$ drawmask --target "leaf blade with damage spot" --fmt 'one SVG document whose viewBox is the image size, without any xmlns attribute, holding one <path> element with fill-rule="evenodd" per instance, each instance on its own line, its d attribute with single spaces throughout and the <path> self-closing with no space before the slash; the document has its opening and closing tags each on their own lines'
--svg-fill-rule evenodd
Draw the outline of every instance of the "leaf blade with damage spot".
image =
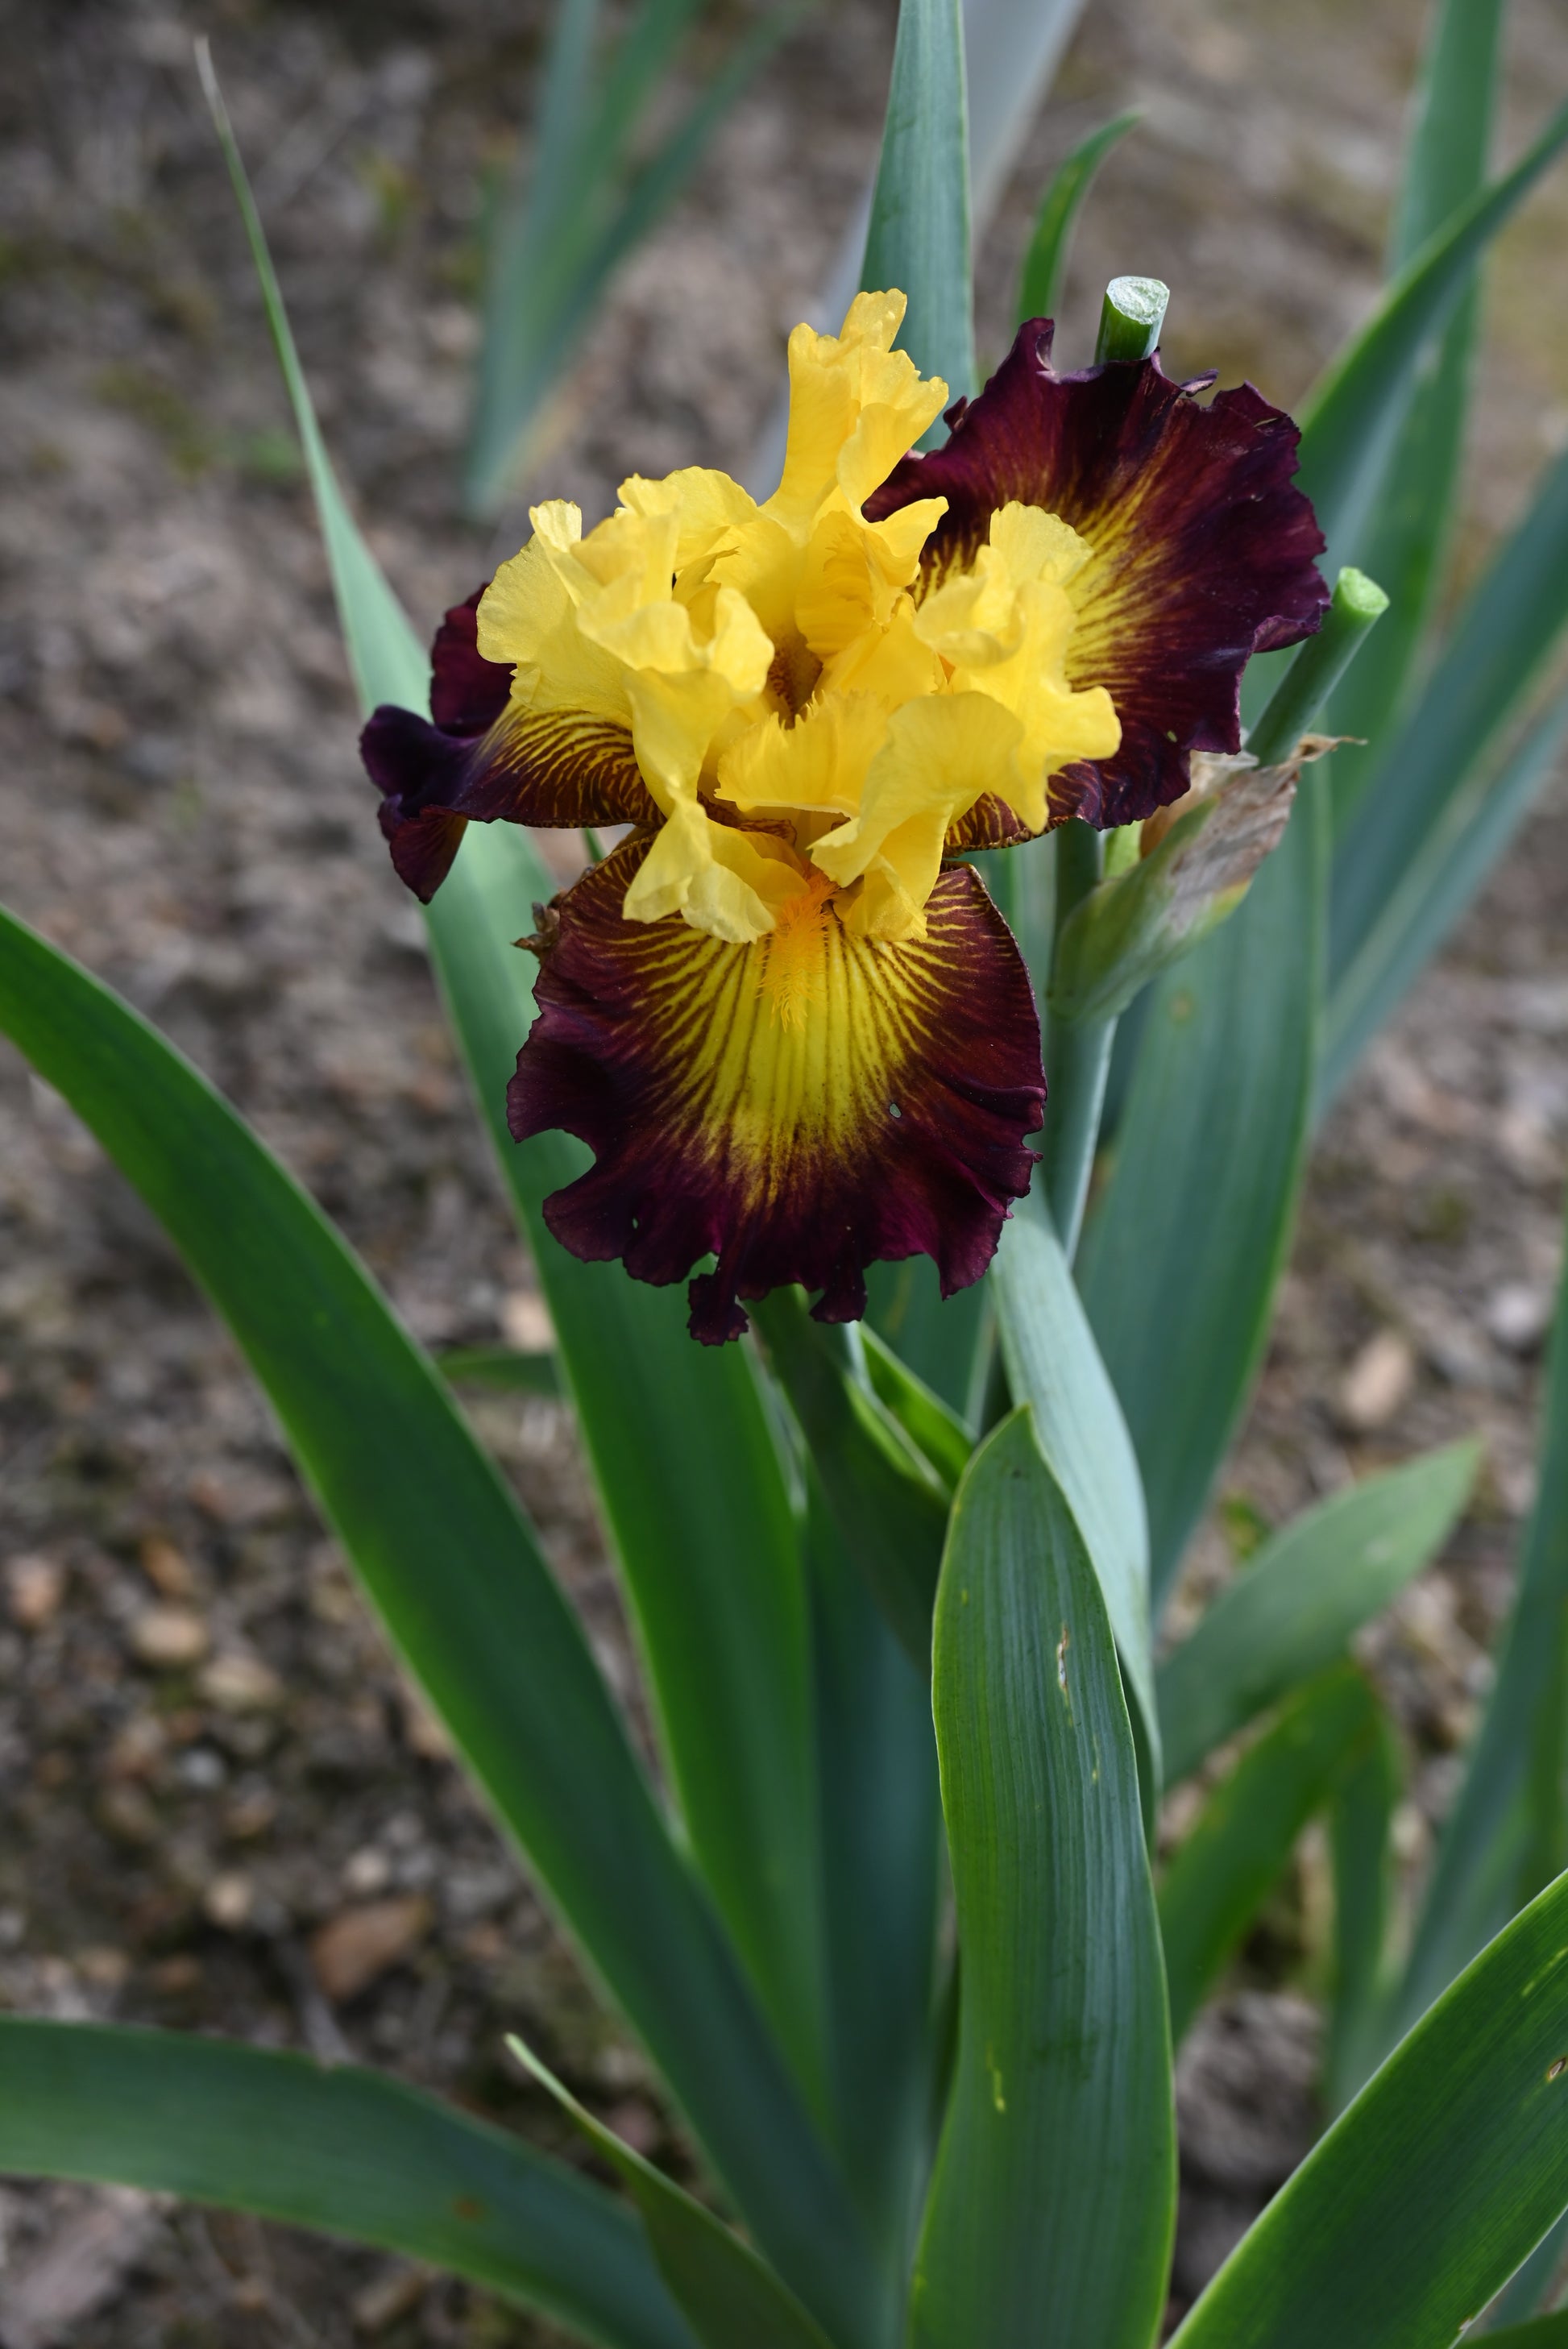
<svg viewBox="0 0 1568 2349">
<path fill-rule="evenodd" d="M 1036 1442 L 1026 1406 L 1006 1420 L 976 1454 L 958 1492 L 935 1611 L 934 1702 L 959 1925 L 962 2014 L 954 2087 L 923 2229 L 910 2321 L 913 2349 L 1023 2349 L 1040 2339 L 1039 2310 L 1049 2306 L 1051 2349 L 1148 2349 L 1163 2303 L 1174 2195 L 1174 2137 L 1165 1997 L 1132 1742 L 1104 1599 L 1079 1532 Z"/>
</svg>

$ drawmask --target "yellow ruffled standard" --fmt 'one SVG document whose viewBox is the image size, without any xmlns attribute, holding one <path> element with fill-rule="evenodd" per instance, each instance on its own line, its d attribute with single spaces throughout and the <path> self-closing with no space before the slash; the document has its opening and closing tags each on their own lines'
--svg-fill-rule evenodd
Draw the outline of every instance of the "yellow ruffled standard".
<svg viewBox="0 0 1568 2349">
<path fill-rule="evenodd" d="M 803 936 L 832 915 L 850 935 L 892 942 L 921 938 L 949 832 L 985 793 L 996 794 L 1030 830 L 1047 823 L 1047 779 L 1067 764 L 1114 754 L 1121 728 L 1105 688 L 1072 689 L 1065 667 L 1076 615 L 1070 587 L 1090 551 L 1066 522 L 1034 506 L 1002 506 L 971 568 L 932 587 L 918 606 L 910 591 L 945 499 L 916 500 L 882 523 L 865 520 L 862 505 L 947 403 L 947 389 L 891 347 L 906 306 L 900 294 L 859 295 L 837 337 L 798 326 L 789 341 L 790 425 L 780 487 L 760 506 L 725 474 L 699 468 L 623 483 L 617 512 L 584 537 L 578 508 L 558 501 L 533 511 L 534 539 L 499 572 L 478 608 L 478 651 L 487 661 L 515 666 L 509 716 L 628 729 L 638 769 L 664 819 L 624 895 L 624 916 L 647 924 L 677 913 L 690 927 L 742 946 L 780 931 L 779 968 L 800 969 Z M 801 1017 L 799 978 L 773 997 L 777 1017 L 793 1025 Z"/>
</svg>

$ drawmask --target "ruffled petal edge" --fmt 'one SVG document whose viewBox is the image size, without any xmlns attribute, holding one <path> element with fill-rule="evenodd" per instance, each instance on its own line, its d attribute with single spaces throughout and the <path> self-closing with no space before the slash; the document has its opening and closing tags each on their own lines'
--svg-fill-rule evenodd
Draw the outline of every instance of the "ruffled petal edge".
<svg viewBox="0 0 1568 2349">
<path fill-rule="evenodd" d="M 359 737 L 362 762 L 383 794 L 378 818 L 398 876 L 422 902 L 428 903 L 450 869 L 469 821 L 507 821 L 546 828 L 659 820 L 637 765 L 629 729 L 582 711 L 528 711 L 511 700 L 511 668 L 483 658 L 477 647 L 477 609 L 484 587 L 446 613 L 432 647 L 431 719 L 391 704 L 374 711 Z"/>
<path fill-rule="evenodd" d="M 727 945 L 670 918 L 645 926 L 624 921 L 619 908 L 647 843 L 631 841 L 556 901 L 541 946 L 537 1018 L 508 1093 L 509 1121 L 518 1140 L 557 1127 L 589 1143 L 595 1165 L 545 1203 L 545 1220 L 560 1243 L 585 1260 L 622 1259 L 631 1276 L 660 1285 L 685 1278 L 711 1252 L 718 1261 L 691 1282 L 692 1335 L 709 1344 L 739 1336 L 748 1325 L 741 1302 L 792 1282 L 819 1292 L 816 1318 L 839 1322 L 864 1313 L 866 1265 L 923 1252 L 934 1258 L 944 1295 L 975 1281 L 988 1266 L 1011 1201 L 1027 1191 L 1044 1099 L 1038 1026 L 1029 978 L 1010 932 L 971 867 L 944 871 L 927 905 L 926 937 L 895 944 L 851 937 L 828 905 L 749 947 Z"/>
</svg>

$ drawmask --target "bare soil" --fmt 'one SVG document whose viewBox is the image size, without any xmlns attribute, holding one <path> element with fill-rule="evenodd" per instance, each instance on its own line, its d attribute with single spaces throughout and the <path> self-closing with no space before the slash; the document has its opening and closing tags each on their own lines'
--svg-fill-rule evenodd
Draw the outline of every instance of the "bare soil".
<svg viewBox="0 0 1568 2349">
<path fill-rule="evenodd" d="M 422 1339 L 467 1344 L 528 1331 L 534 1297 L 440 1020 L 419 933 L 377 835 L 321 555 L 243 247 L 190 63 L 191 32 L 211 30 L 329 439 L 400 592 L 425 620 L 482 578 L 496 551 L 453 516 L 471 352 L 480 179 L 525 108 L 541 24 L 537 0 L 217 1 L 200 13 L 158 0 L 5 0 L 0 78 L 0 740 L 6 900 L 155 1018 L 251 1117 L 362 1250 Z M 510 2119 L 568 2154 L 553 2116 L 501 2069 L 501 2032 L 521 2026 L 616 2127 L 658 2158 L 684 2160 L 636 2051 L 596 2012 L 573 1963 L 389 1659 L 234 1352 L 155 1226 L 63 1103 L 0 1047 L 0 1774 L 11 1831 L 0 1849 L 0 2003 L 15 2012 L 140 2020 L 373 2061 Z M 1487 1438 L 1483 1487 L 1448 1555 L 1367 1642 L 1411 1743 L 1412 1785 L 1400 1847 L 1418 1867 L 1475 1716 L 1531 1485 L 1532 1430 L 1568 1155 L 1568 802 L 1557 788 L 1324 1134 L 1269 1367 L 1190 1587 L 1212 1586 L 1249 1534 L 1355 1475 L 1470 1429 Z M 1422 15 L 1419 0 L 1095 0 L 983 256 L 982 339 L 999 351 L 1033 192 L 1085 129 L 1134 98 L 1148 115 L 1092 200 L 1065 307 L 1065 347 L 1082 357 L 1105 275 L 1136 268 L 1172 282 L 1171 360 L 1295 399 L 1371 297 Z M 785 333 L 808 306 L 874 154 L 893 19 L 886 0 L 838 0 L 811 17 L 732 119 L 689 196 L 624 275 L 586 352 L 537 485 L 605 511 L 620 475 L 701 460 L 741 471 L 777 389 Z M 345 2349 L 354 2340 L 521 2349 L 546 2330 L 453 2283 L 279 2230 L 82 2189 L 0 2188 L 0 2343 L 11 2349 Z M 1323 1865 L 1311 1842 L 1183 2064 L 1184 2201 L 1177 2297 L 1189 2296 L 1311 2141 Z M 1501 248 L 1462 545 L 1471 573 L 1568 429 L 1568 187 L 1560 176 Z M 474 1404 L 623 1689 L 633 1669 L 566 1413 L 548 1401 Z M 1509 147 L 1568 86 L 1568 23 L 1548 0 L 1519 0 L 1511 37 Z"/>
</svg>

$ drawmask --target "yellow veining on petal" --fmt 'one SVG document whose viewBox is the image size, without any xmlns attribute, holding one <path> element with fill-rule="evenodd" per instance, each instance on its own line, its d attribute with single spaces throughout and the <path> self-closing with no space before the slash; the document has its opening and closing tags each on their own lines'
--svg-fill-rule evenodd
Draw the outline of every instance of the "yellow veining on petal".
<svg viewBox="0 0 1568 2349">
<path fill-rule="evenodd" d="M 991 792 L 1033 831 L 1048 822 L 1047 781 L 1065 765 L 1114 752 L 1120 724 L 1103 688 L 1073 686 L 1075 602 L 1096 554 L 1060 517 L 1016 502 L 1001 509 L 967 572 L 949 572 L 917 607 L 910 591 L 944 500 L 916 501 L 877 524 L 864 520 L 863 503 L 942 409 L 948 388 L 922 378 L 893 341 L 905 312 L 902 294 L 859 295 L 837 336 L 799 326 L 789 340 L 790 424 L 780 487 L 763 505 L 726 475 L 702 467 L 623 482 L 616 512 L 584 535 L 578 508 L 558 501 L 533 509 L 534 538 L 495 578 L 479 607 L 479 651 L 513 667 L 512 709 L 527 719 L 621 730 L 663 822 L 624 904 L 626 918 L 651 923 L 670 916 L 737 947 L 787 934 L 792 970 L 808 905 L 820 928 L 831 901 L 836 936 L 883 942 L 920 938 L 950 828 Z M 792 1030 L 802 997 L 794 978 L 769 998 Z"/>
</svg>

